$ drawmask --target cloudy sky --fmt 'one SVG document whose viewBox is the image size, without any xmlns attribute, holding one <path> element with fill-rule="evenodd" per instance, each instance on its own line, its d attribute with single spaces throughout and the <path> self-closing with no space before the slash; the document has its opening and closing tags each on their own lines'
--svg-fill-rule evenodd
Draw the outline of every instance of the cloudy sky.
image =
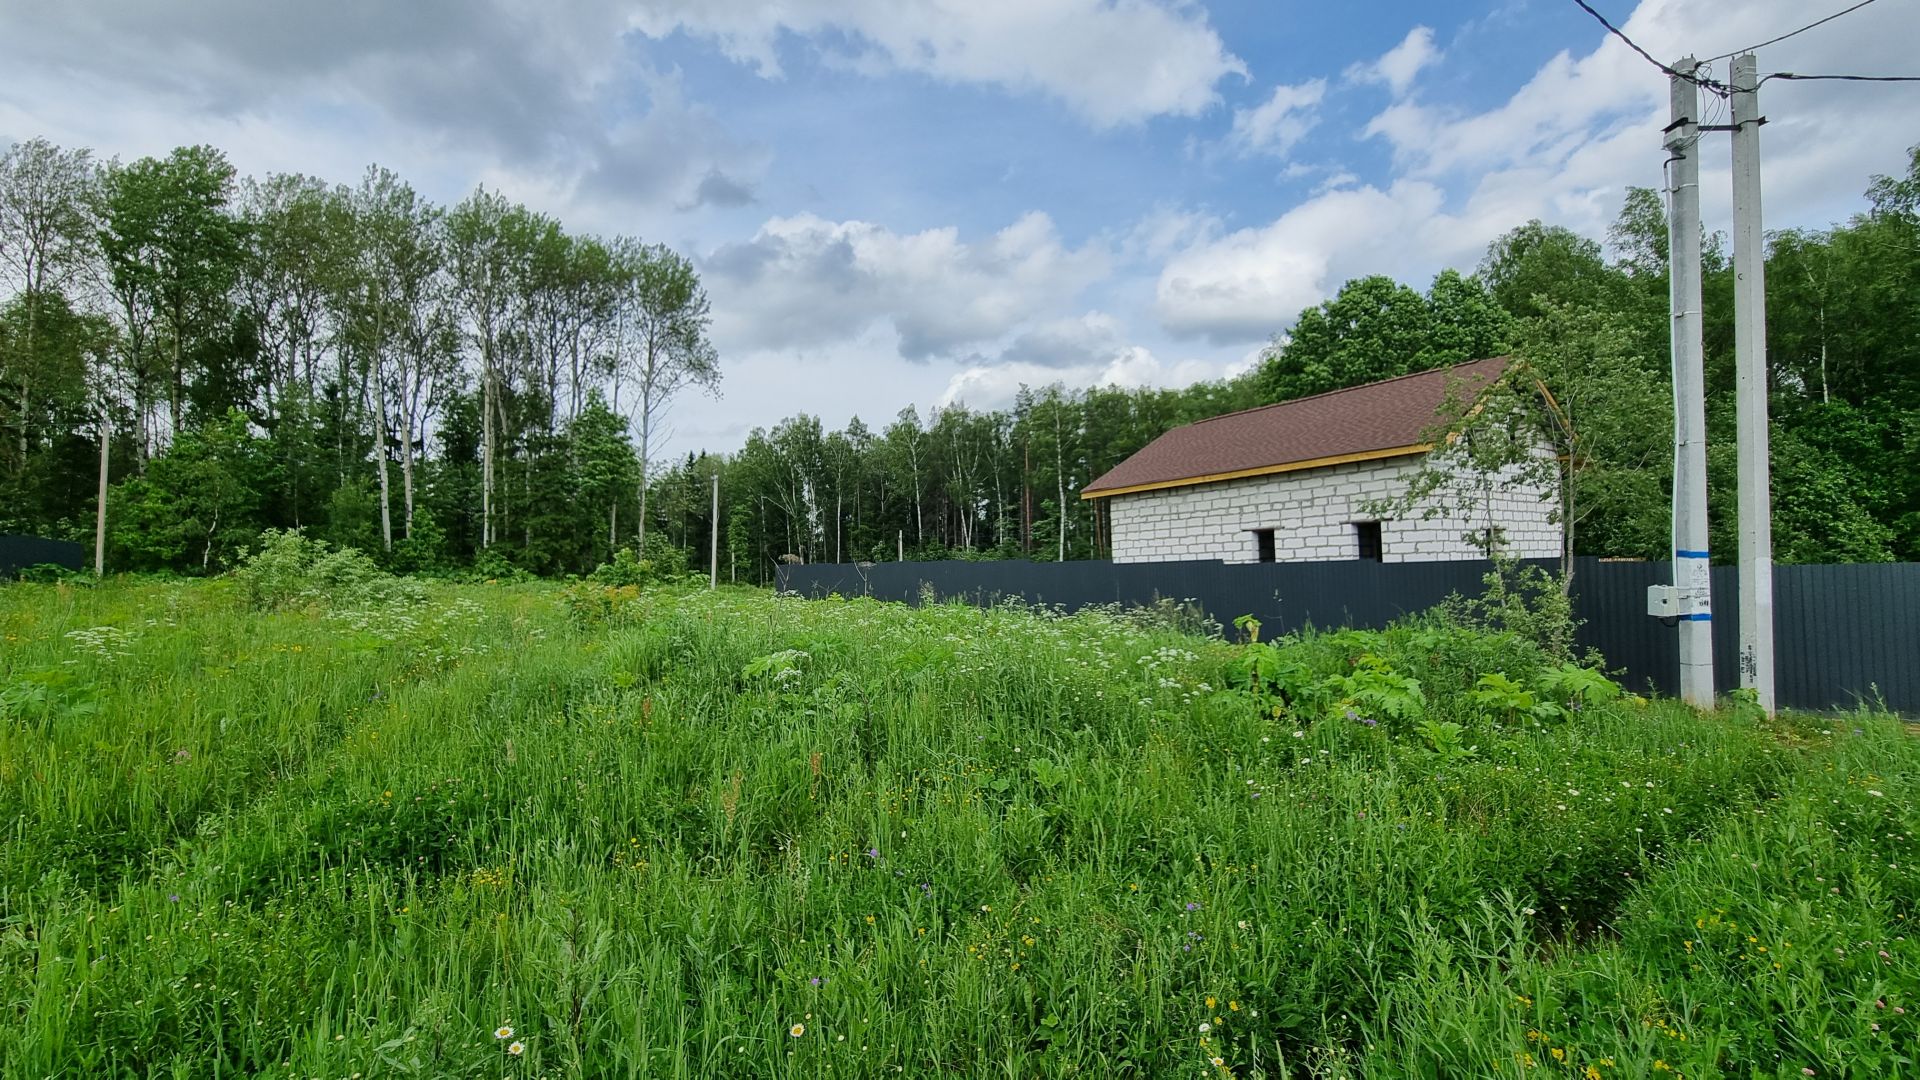
<svg viewBox="0 0 1920 1080">
<path fill-rule="evenodd" d="M 1384 272 L 1421 287 L 1444 266 L 1472 269 L 1492 237 L 1536 216 L 1601 238 L 1628 185 L 1658 186 L 1666 79 L 1567 0 L 1507 0 L 1438 4 L 1399 0 L 691 0 L 198 2 L 0 0 L 0 142 L 36 136 L 127 158 L 210 141 L 245 172 L 300 171 L 347 183 L 376 161 L 447 203 L 486 183 L 581 230 L 665 241 L 697 260 L 712 296 L 725 382 L 720 400 L 686 399 L 673 414 L 673 448 L 735 449 L 749 430 L 804 410 L 837 427 L 855 413 L 878 426 L 906 405 L 1000 407 L 1022 383 L 1178 384 L 1243 369 L 1265 341 L 1352 276 Z M 1869 174 L 1903 171 L 1906 147 L 1920 140 L 1915 86 L 1773 81 L 1764 91 L 1767 225 L 1824 225 L 1856 211 Z M 1626 32 L 1662 59 L 1733 51 L 1848 5 L 1844 0 L 1595 0 Z M 1761 71 L 1913 74 L 1920 3 L 1885 0 L 1762 52 Z M 1703 188 L 1709 226 L 1726 227 L 1725 139 L 1710 142 Z"/>
</svg>

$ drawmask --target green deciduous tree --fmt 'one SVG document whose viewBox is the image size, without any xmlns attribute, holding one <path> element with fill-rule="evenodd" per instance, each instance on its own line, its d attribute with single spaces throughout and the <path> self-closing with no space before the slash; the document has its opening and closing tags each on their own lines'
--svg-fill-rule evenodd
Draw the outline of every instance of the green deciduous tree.
<svg viewBox="0 0 1920 1080">
<path fill-rule="evenodd" d="M 263 440 L 250 433 L 248 419 L 236 409 L 220 420 L 181 433 L 167 453 L 154 459 L 145 475 L 126 482 L 118 491 L 120 504 L 114 536 L 130 565 L 149 568 L 190 566 L 204 573 L 219 567 L 256 538 L 268 523 L 262 515 L 277 463 Z"/>
<path fill-rule="evenodd" d="M 103 183 L 100 242 L 115 291 L 130 323 L 142 324 L 128 338 L 137 351 L 133 371 L 144 453 L 150 453 L 155 436 L 147 414 L 154 393 L 166 401 L 169 438 L 182 433 L 189 384 L 208 355 L 232 344 L 230 292 L 242 265 L 244 226 L 228 212 L 234 189 L 234 170 L 220 151 L 209 146 L 180 147 L 165 158 L 143 158 L 131 164 L 108 166 Z"/>
<path fill-rule="evenodd" d="M 718 354 L 707 337 L 711 318 L 709 300 L 690 261 L 666 247 L 629 245 L 618 250 L 625 281 L 619 298 L 620 322 L 623 330 L 622 369 L 616 376 L 632 386 L 638 442 L 640 514 L 638 542 L 645 544 L 648 465 L 656 455 L 664 418 L 675 397 L 690 386 L 716 393 L 720 378 Z"/>
</svg>

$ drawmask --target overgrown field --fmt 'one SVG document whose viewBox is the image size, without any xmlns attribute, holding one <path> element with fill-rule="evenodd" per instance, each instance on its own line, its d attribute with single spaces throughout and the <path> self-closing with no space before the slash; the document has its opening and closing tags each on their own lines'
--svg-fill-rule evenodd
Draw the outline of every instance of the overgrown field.
<svg viewBox="0 0 1920 1080">
<path fill-rule="evenodd" d="M 1920 954 L 1913 939 L 1919 749 L 1891 717 L 1762 719 L 1639 701 L 1508 638 L 1425 625 L 1247 648 L 1122 618 L 581 586 L 433 586 L 283 595 L 226 582 L 0 587 L 0 1075 L 11 1077 L 1239 1076 L 1451 1077 L 1887 1077 L 1920 1074 Z"/>
</svg>

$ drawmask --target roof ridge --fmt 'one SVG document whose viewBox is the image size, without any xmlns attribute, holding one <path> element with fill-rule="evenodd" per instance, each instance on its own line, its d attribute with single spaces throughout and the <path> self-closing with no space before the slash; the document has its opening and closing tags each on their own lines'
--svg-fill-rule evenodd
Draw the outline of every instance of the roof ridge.
<svg viewBox="0 0 1920 1080">
<path fill-rule="evenodd" d="M 1442 371 L 1450 372 L 1457 369 L 1495 361 L 1511 361 L 1511 353 L 1452 364 L 1445 364 L 1376 381 L 1342 388 L 1221 414 L 1191 422 L 1188 426 L 1195 426 L 1215 421 L 1264 411 L 1366 389 L 1373 388 Z"/>
</svg>

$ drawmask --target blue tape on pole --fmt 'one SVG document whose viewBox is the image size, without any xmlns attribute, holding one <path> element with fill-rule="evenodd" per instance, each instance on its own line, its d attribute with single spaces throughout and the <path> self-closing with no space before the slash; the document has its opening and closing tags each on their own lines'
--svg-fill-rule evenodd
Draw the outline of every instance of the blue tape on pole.
<svg viewBox="0 0 1920 1080">
<path fill-rule="evenodd" d="M 1679 558 L 1707 559 L 1711 556 L 1708 551 L 1675 550 L 1675 555 Z"/>
<path fill-rule="evenodd" d="M 1711 621 L 1712 616 L 1708 613 L 1696 613 L 1678 616 L 1681 621 Z"/>
</svg>

